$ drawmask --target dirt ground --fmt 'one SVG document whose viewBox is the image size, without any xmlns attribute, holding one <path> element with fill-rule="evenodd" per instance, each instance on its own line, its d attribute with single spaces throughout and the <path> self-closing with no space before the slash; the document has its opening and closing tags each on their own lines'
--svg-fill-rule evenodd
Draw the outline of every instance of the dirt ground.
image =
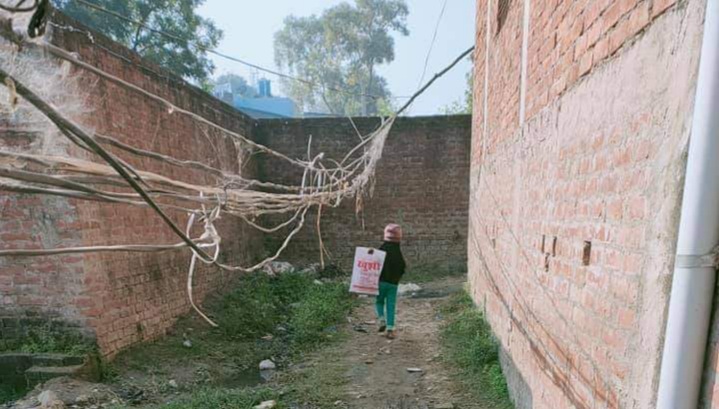
<svg viewBox="0 0 719 409">
<path fill-rule="evenodd" d="M 364 299 L 349 319 L 345 330 L 350 334 L 347 340 L 314 357 L 308 364 L 320 372 L 325 371 L 341 374 L 343 378 L 343 388 L 340 398 L 334 403 L 336 407 L 372 409 L 404 409 L 485 408 L 474 403 L 452 376 L 450 367 L 443 361 L 439 336 L 442 317 L 438 310 L 439 305 L 452 293 L 462 289 L 463 280 L 455 278 L 422 285 L 423 290 L 414 296 L 400 297 L 398 301 L 398 338 L 390 341 L 376 330 L 373 298 Z"/>
<path fill-rule="evenodd" d="M 307 356 L 305 361 L 292 364 L 282 370 L 270 381 L 256 386 L 278 391 L 281 407 L 293 409 L 338 408 L 397 409 L 483 409 L 487 407 L 475 403 L 452 375 L 452 369 L 441 357 L 440 330 L 443 320 L 438 307 L 453 293 L 461 290 L 463 283 L 461 276 L 423 284 L 421 292 L 399 296 L 397 321 L 398 331 L 397 339 L 389 340 L 377 332 L 374 309 L 373 298 L 363 298 L 344 324 L 337 328 L 338 336 L 343 341 L 332 343 Z M 52 389 L 71 407 L 111 407 L 119 401 L 133 407 L 146 407 L 180 398 L 183 393 L 164 386 L 170 378 L 181 384 L 190 382 L 177 374 L 197 375 L 198 367 L 191 370 L 178 361 L 176 370 L 167 368 L 159 373 L 129 370 L 111 385 L 82 384 L 78 386 L 75 381 L 52 382 Z M 239 380 L 235 384 L 215 385 L 227 388 L 249 386 Z M 89 405 L 78 404 L 77 394 L 89 395 L 92 399 L 83 398 Z M 142 396 L 136 403 L 127 398 L 134 394 L 129 386 Z M 35 407 L 29 404 L 33 399 L 32 395 L 19 408 Z M 73 388 L 82 391 L 73 395 Z M 195 388 L 191 387 L 184 390 L 189 393 Z"/>
</svg>

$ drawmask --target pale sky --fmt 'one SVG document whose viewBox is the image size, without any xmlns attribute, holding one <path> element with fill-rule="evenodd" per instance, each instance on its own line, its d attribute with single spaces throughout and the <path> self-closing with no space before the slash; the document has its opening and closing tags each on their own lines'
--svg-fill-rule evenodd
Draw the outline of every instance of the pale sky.
<svg viewBox="0 0 719 409">
<path fill-rule="evenodd" d="M 217 50 L 268 68 L 276 69 L 273 53 L 273 34 L 282 27 L 283 19 L 289 15 L 304 16 L 319 14 L 326 8 L 342 2 L 342 0 L 207 0 L 198 13 L 213 20 L 224 32 L 224 37 Z M 418 87 L 425 59 L 444 0 L 406 0 L 409 8 L 408 25 L 410 33 L 407 37 L 395 35 L 395 60 L 389 65 L 380 66 L 378 70 L 388 81 L 392 95 L 411 95 Z M 425 81 L 429 79 L 474 42 L 474 24 L 475 0 L 448 0 L 428 65 Z M 428 115 L 438 113 L 441 108 L 463 97 L 466 86 L 465 74 L 471 69 L 469 61 L 464 61 L 438 81 L 414 103 L 409 115 Z M 245 76 L 249 80 L 252 75 L 251 69 L 212 55 L 217 68 L 215 75 L 232 72 Z M 257 72 L 258 79 L 264 76 L 272 80 L 273 94 L 281 94 L 279 80 L 272 75 Z"/>
</svg>

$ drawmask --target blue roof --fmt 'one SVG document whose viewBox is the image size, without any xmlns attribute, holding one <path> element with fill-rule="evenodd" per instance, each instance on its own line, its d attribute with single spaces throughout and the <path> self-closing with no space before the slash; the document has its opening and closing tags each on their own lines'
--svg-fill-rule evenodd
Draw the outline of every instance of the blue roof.
<svg viewBox="0 0 719 409">
<path fill-rule="evenodd" d="M 278 117 L 284 117 L 291 118 L 296 116 L 297 110 L 293 101 L 288 98 L 273 97 L 255 98 L 246 98 L 239 96 L 235 96 L 233 100 L 233 104 L 237 109 L 245 111 L 252 116 L 252 112 L 260 112 Z"/>
</svg>

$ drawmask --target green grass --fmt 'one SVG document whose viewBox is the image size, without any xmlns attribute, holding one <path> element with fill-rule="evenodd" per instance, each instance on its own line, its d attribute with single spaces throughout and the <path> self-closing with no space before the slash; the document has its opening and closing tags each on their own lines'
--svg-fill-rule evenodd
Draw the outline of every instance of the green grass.
<svg viewBox="0 0 719 409">
<path fill-rule="evenodd" d="M 320 285 L 315 285 L 307 290 L 303 300 L 294 310 L 289 321 L 289 328 L 293 335 L 292 346 L 295 351 L 302 352 L 313 349 L 323 343 L 325 339 L 333 338 L 336 331 L 335 324 L 339 323 L 346 317 L 352 306 L 352 302 L 348 295 L 346 285 L 338 283 Z"/>
<path fill-rule="evenodd" d="M 84 355 L 96 352 L 96 346 L 90 340 L 78 333 L 75 333 L 70 330 L 53 328 L 50 324 L 45 324 L 27 329 L 27 335 L 21 339 L 15 340 L 0 340 L 0 353 L 15 353 L 17 352 L 39 354 L 44 353 L 56 353 L 72 355 Z M 8 402 L 17 400 L 23 397 L 29 391 L 24 388 L 18 388 L 2 383 L 2 379 L 0 379 L 0 405 Z"/>
<path fill-rule="evenodd" d="M 335 402 L 345 399 L 345 386 L 348 382 L 347 373 L 349 367 L 343 359 L 341 348 L 330 347 L 321 350 L 321 364 L 307 366 L 301 369 L 286 372 L 281 375 L 280 383 L 287 386 L 286 396 L 282 400 L 302 404 L 304 408 L 336 408 Z"/>
<path fill-rule="evenodd" d="M 467 293 L 463 292 L 452 297 L 442 310 L 447 317 L 446 323 L 443 327 L 441 336 L 446 358 L 451 366 L 457 369 L 457 380 L 465 384 L 466 388 L 481 402 L 485 402 L 493 408 L 513 408 L 509 395 L 507 385 L 500 366 L 499 357 L 499 347 L 481 311 L 478 310 Z"/>
<path fill-rule="evenodd" d="M 274 278 L 258 272 L 242 278 L 230 293 L 206 303 L 206 312 L 219 324 L 219 328 L 211 328 L 192 313 L 177 322 L 170 335 L 150 344 L 140 345 L 122 354 L 111 364 L 109 372 L 119 381 L 130 372 L 145 374 L 161 385 L 181 372 L 193 371 L 202 364 L 206 373 L 191 375 L 193 384 L 183 383 L 181 398 L 172 398 L 178 402 L 162 408 L 188 409 L 204 407 L 233 408 L 253 407 L 263 400 L 280 400 L 272 390 L 264 387 L 248 387 L 236 389 L 224 382 L 238 375 L 222 372 L 222 367 L 254 369 L 261 360 L 271 358 L 282 367 L 293 361 L 301 359 L 302 355 L 341 338 L 336 329 L 349 313 L 353 305 L 346 282 L 326 281 L 319 285 L 312 274 L 287 273 Z M 185 337 L 191 340 L 192 348 L 186 348 L 182 344 Z"/>
<path fill-rule="evenodd" d="M 11 386 L 7 385 L 0 384 L 0 405 L 9 402 L 14 401 L 21 398 L 28 391 L 21 389 L 17 389 Z"/>
<path fill-rule="evenodd" d="M 312 275 L 298 274 L 286 274 L 276 278 L 271 278 L 264 274 L 253 274 L 242 281 L 236 290 L 214 305 L 212 310 L 221 328 L 212 335 L 219 335 L 226 340 L 237 340 L 254 341 L 263 336 L 270 334 L 276 337 L 275 347 L 295 354 L 311 350 L 331 338 L 333 326 L 342 320 L 350 311 L 352 304 L 346 284 L 339 282 L 327 282 L 318 285 Z"/>
<path fill-rule="evenodd" d="M 71 332 L 70 330 L 59 330 L 54 328 L 49 324 L 38 326 L 29 329 L 26 336 L 22 340 L 10 341 L 0 341 L 0 352 L 48 353 L 59 353 L 73 355 L 82 355 L 94 352 L 96 348 L 92 342 L 80 334 Z"/>
<path fill-rule="evenodd" d="M 402 281 L 406 283 L 415 283 L 417 284 L 426 283 L 450 277 L 461 277 L 466 275 L 466 264 L 454 265 L 444 263 L 442 264 L 425 264 L 415 267 L 411 267 L 403 277 Z"/>
<path fill-rule="evenodd" d="M 278 394 L 269 389 L 227 389 L 207 388 L 194 392 L 193 394 L 178 401 L 155 406 L 158 408 L 169 409 L 204 409 L 208 408 L 219 409 L 251 409 L 263 402 L 269 400 L 278 400 Z M 286 406 L 279 405 L 275 408 L 281 409 Z"/>
</svg>

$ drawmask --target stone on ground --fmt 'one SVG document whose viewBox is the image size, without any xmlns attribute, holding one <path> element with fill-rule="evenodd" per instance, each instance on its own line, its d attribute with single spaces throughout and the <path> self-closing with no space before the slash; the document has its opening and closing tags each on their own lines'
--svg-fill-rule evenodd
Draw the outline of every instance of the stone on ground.
<svg viewBox="0 0 719 409">
<path fill-rule="evenodd" d="M 276 365 L 272 360 L 266 359 L 268 360 L 263 360 L 259 365 L 259 369 L 262 371 L 270 370 L 274 370 L 276 369 Z"/>
<path fill-rule="evenodd" d="M 421 291 L 422 289 L 423 288 L 418 285 L 413 283 L 408 283 L 404 284 L 400 284 L 398 288 L 398 294 L 401 295 L 412 294 Z"/>
<path fill-rule="evenodd" d="M 276 262 L 271 262 L 267 264 L 263 267 L 263 271 L 267 274 L 271 276 L 275 276 L 289 273 L 293 273 L 295 271 L 295 267 L 291 264 L 287 262 L 280 262 L 274 261 Z"/>
<path fill-rule="evenodd" d="M 49 390 L 45 390 L 38 395 L 37 399 L 40 404 L 40 409 L 64 409 L 65 405 L 55 392 Z"/>
<path fill-rule="evenodd" d="M 273 400 L 271 401 L 267 401 L 263 402 L 259 405 L 255 406 L 254 409 L 269 409 L 274 408 L 277 406 L 277 402 Z"/>
</svg>

